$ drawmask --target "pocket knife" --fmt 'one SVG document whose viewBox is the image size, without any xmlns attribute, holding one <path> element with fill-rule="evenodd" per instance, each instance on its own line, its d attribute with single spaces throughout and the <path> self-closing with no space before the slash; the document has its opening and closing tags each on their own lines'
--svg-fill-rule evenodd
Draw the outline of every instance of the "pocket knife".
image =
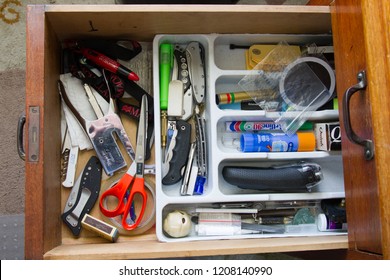
<svg viewBox="0 0 390 280">
<path fill-rule="evenodd" d="M 61 217 L 64 222 L 76 237 L 79 235 L 81 230 L 81 222 L 85 214 L 90 212 L 99 196 L 102 173 L 102 167 L 100 161 L 96 156 L 92 156 L 89 160 L 84 169 L 77 179 L 72 189 L 65 205 L 64 212 Z"/>
</svg>

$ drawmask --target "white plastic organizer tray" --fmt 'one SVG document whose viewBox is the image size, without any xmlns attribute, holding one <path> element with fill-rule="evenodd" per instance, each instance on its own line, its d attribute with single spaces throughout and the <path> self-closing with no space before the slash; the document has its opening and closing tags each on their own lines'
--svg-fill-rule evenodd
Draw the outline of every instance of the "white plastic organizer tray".
<svg viewBox="0 0 390 280">
<path fill-rule="evenodd" d="M 331 43 L 331 35 L 257 35 L 247 34 L 241 35 L 227 34 L 195 35 L 160 35 L 156 36 L 153 42 L 153 61 L 156 149 L 156 231 L 158 239 L 165 242 L 172 242 L 213 239 L 262 238 L 284 236 L 301 236 L 335 234 L 346 234 L 338 232 L 320 232 L 315 225 L 301 225 L 287 227 L 285 234 L 248 234 L 217 236 L 198 236 L 193 229 L 188 236 L 181 238 L 172 238 L 163 231 L 163 220 L 170 211 L 177 210 L 183 210 L 190 214 L 194 212 L 196 208 L 209 207 L 216 203 L 309 200 L 319 200 L 329 198 L 341 198 L 345 197 L 344 190 L 342 161 L 341 152 L 331 153 L 321 151 L 309 152 L 274 153 L 244 153 L 224 146 L 221 141 L 225 128 L 225 121 L 260 121 L 269 120 L 270 115 L 262 111 L 222 110 L 216 105 L 216 94 L 221 92 L 242 91 L 239 87 L 238 82 L 241 78 L 250 73 L 250 69 L 245 71 L 244 48 L 230 49 L 230 44 L 243 45 L 250 45 L 255 43 L 276 44 L 282 41 L 301 45 L 315 43 L 319 45 Z M 159 47 L 161 43 L 182 44 L 187 44 L 192 41 L 198 41 L 203 45 L 205 52 L 205 58 L 207 94 L 205 104 L 205 113 L 208 154 L 208 175 L 203 195 L 185 196 L 180 196 L 180 183 L 168 186 L 162 184 L 162 169 L 161 131 L 159 89 Z M 300 161 L 316 162 L 322 166 L 324 180 L 310 192 L 300 193 L 267 193 L 251 190 L 243 190 L 226 182 L 221 173 L 222 168 L 228 164 L 247 166 L 267 166 Z M 333 110 L 315 111 L 311 117 L 313 121 L 322 120 L 338 120 L 338 112 Z"/>
</svg>

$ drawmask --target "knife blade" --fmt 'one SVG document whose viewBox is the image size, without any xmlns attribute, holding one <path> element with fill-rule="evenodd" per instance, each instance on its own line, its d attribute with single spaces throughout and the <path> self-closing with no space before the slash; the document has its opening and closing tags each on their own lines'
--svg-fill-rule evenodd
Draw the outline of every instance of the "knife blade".
<svg viewBox="0 0 390 280">
<path fill-rule="evenodd" d="M 186 56 L 189 69 L 189 73 L 191 85 L 193 92 L 193 97 L 198 105 L 204 101 L 206 87 L 205 84 L 205 75 L 203 62 L 202 55 L 202 45 L 198 42 L 191 42 L 187 45 L 186 52 Z"/>
</svg>

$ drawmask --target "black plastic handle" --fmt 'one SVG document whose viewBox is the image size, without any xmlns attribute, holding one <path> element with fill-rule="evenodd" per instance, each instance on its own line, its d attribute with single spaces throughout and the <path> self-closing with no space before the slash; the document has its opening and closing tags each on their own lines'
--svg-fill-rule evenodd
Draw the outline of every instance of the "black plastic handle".
<svg viewBox="0 0 390 280">
<path fill-rule="evenodd" d="M 354 85 L 347 89 L 343 97 L 343 116 L 346 133 L 349 140 L 354 143 L 360 145 L 364 147 L 364 156 L 366 160 L 371 160 L 374 156 L 374 146 L 372 140 L 368 139 L 362 139 L 354 132 L 352 128 L 349 109 L 350 107 L 350 100 L 353 95 L 357 92 L 365 89 L 367 85 L 366 74 L 364 70 L 358 73 L 357 77 L 358 83 Z"/>
<path fill-rule="evenodd" d="M 262 191 L 284 192 L 299 191 L 308 191 L 322 180 L 322 175 L 321 168 L 318 164 L 310 163 L 303 163 L 301 164 L 294 164 L 283 167 L 271 167 L 267 168 L 253 167 L 229 166 L 225 166 L 222 171 L 222 174 L 225 180 L 229 183 L 243 189 L 250 189 Z"/>
<path fill-rule="evenodd" d="M 63 221 L 69 228 L 72 232 L 74 236 L 79 236 L 81 229 L 81 222 L 85 214 L 87 214 L 91 211 L 97 200 L 99 196 L 101 186 L 102 170 L 102 166 L 99 160 L 96 156 L 92 156 L 87 163 L 84 169 L 82 174 L 82 178 L 80 181 L 80 186 L 76 201 L 71 209 L 61 215 Z M 76 212 L 75 209 L 80 207 L 82 210 L 79 217 L 75 217 L 72 213 Z M 87 201 L 81 201 L 81 197 L 83 192 L 87 193 L 89 195 Z"/>
<path fill-rule="evenodd" d="M 170 185 L 174 184 L 178 182 L 182 179 L 183 175 L 182 174 L 182 170 L 186 163 L 188 158 L 190 148 L 191 130 L 191 125 L 185 121 L 180 120 L 176 122 L 176 126 L 178 131 L 176 138 L 176 144 L 173 150 L 173 155 L 171 160 L 169 163 L 169 170 L 165 177 L 161 180 L 164 185 Z"/>
</svg>

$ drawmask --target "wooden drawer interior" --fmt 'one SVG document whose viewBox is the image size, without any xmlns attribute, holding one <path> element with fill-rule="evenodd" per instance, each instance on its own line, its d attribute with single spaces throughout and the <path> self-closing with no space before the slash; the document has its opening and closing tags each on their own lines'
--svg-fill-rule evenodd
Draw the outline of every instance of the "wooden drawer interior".
<svg viewBox="0 0 390 280">
<path fill-rule="evenodd" d="M 126 38 L 150 43 L 156 34 L 207 34 L 211 33 L 232 34 L 331 34 L 330 7 L 320 6 L 168 6 L 156 5 L 134 6 L 107 5 L 103 6 L 95 5 L 49 5 L 49 6 L 29 6 L 27 34 L 27 109 L 33 106 L 40 106 L 40 122 L 41 132 L 39 162 L 26 162 L 26 258 L 69 259 L 116 259 L 181 257 L 213 255 L 339 249 L 348 247 L 347 236 L 331 236 L 232 240 L 198 241 L 175 244 L 158 242 L 153 228 L 144 234 L 136 236 L 120 237 L 117 243 L 111 244 L 91 233 L 83 232 L 77 240 L 67 231 L 60 218 L 66 197 L 60 183 L 60 98 L 57 92 L 57 82 L 60 71 L 61 41 L 65 39 L 96 38 Z"/>
</svg>

